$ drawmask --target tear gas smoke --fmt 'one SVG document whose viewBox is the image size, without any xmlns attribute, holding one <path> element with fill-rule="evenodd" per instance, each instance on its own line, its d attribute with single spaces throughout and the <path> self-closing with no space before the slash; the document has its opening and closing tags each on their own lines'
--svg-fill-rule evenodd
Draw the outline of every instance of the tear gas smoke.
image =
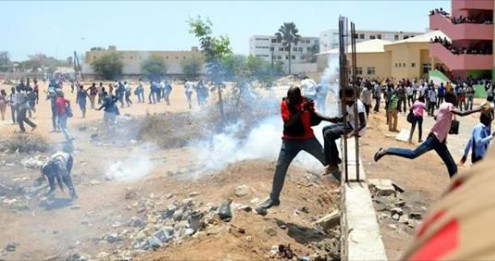
<svg viewBox="0 0 495 261">
<path fill-rule="evenodd" d="M 105 178 L 112 180 L 126 182 L 130 182 L 137 181 L 144 178 L 150 174 L 152 170 L 153 166 L 150 154 L 154 147 L 153 145 L 149 144 L 143 144 L 143 145 L 131 151 L 129 155 L 126 159 L 117 161 L 109 165 L 107 170 L 105 174 Z"/>
</svg>

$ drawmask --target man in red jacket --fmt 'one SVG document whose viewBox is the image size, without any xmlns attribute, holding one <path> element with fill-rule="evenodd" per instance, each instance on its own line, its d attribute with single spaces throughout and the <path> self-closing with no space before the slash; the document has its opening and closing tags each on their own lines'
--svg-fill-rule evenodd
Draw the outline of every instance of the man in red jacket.
<svg viewBox="0 0 495 261">
<path fill-rule="evenodd" d="M 316 138 L 311 127 L 312 125 L 316 125 L 323 120 L 337 122 L 337 118 L 326 117 L 314 111 L 314 102 L 310 99 L 306 98 L 301 95 L 301 91 L 299 87 L 292 87 L 288 90 L 287 97 L 282 100 L 281 105 L 281 114 L 284 124 L 283 130 L 282 145 L 279 155 L 275 171 L 273 182 L 272 191 L 269 198 L 264 202 L 255 210 L 260 214 L 266 213 L 266 210 L 274 206 L 278 206 L 280 203 L 279 197 L 283 186 L 287 170 L 291 162 L 302 149 L 317 158 L 324 166 L 327 165 L 326 157 L 322 146 Z"/>
</svg>

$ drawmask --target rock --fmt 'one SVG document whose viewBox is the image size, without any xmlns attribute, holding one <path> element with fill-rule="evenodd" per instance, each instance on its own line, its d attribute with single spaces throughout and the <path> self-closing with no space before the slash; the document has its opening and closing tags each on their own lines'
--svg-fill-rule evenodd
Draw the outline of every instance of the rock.
<svg viewBox="0 0 495 261">
<path fill-rule="evenodd" d="M 194 191 L 192 193 L 191 191 L 188 195 L 189 198 L 195 197 L 201 194 L 200 192 Z"/>
<path fill-rule="evenodd" d="M 301 259 L 301 261 L 311 261 L 311 258 L 307 256 L 303 256 Z"/>
<path fill-rule="evenodd" d="M 107 236 L 106 239 L 107 242 L 112 244 L 116 242 L 124 240 L 123 239 L 123 237 L 118 235 L 115 233 L 112 234 Z"/>
<path fill-rule="evenodd" d="M 132 216 L 128 223 L 129 226 L 136 227 L 143 227 L 145 224 L 145 222 L 141 221 L 143 220 L 139 218 L 134 216 L 133 218 Z"/>
<path fill-rule="evenodd" d="M 110 255 L 110 254 L 106 252 L 102 252 L 98 253 L 96 257 L 98 259 L 96 260 L 100 260 L 107 259 Z"/>
<path fill-rule="evenodd" d="M 394 187 L 392 181 L 388 179 L 369 179 L 368 182 L 370 188 L 376 196 L 386 196 L 395 195 L 396 192 Z"/>
<path fill-rule="evenodd" d="M 267 214 L 267 209 L 260 207 L 259 207 L 255 209 L 256 213 L 262 216 L 268 215 Z"/>
<path fill-rule="evenodd" d="M 157 238 L 153 236 L 152 237 L 148 237 L 147 240 L 148 247 L 154 250 L 156 250 L 162 246 L 162 245 L 161 241 Z"/>
<path fill-rule="evenodd" d="M 396 221 L 399 221 L 400 217 L 401 216 L 397 213 L 396 213 L 392 215 L 392 219 Z"/>
<path fill-rule="evenodd" d="M 400 207 L 404 207 L 406 204 L 404 200 L 400 199 L 395 203 L 395 206 Z"/>
<path fill-rule="evenodd" d="M 174 228 L 169 226 L 166 226 L 162 228 L 157 232 L 153 235 L 153 236 L 158 239 L 163 243 L 166 243 L 174 239 Z"/>
<path fill-rule="evenodd" d="M 402 186 L 401 186 L 397 183 L 396 182 L 392 182 L 392 184 L 396 191 L 400 193 L 404 193 L 405 191 Z"/>
<path fill-rule="evenodd" d="M 79 131 L 83 132 L 87 130 L 87 126 L 85 125 L 81 125 L 78 129 Z"/>
<path fill-rule="evenodd" d="M 173 220 L 177 222 L 181 221 L 183 217 L 183 210 L 180 209 L 176 211 L 175 212 L 173 216 Z"/>
<path fill-rule="evenodd" d="M 299 210 L 303 213 L 309 214 L 309 208 L 305 206 L 303 207 Z"/>
<path fill-rule="evenodd" d="M 271 237 L 273 237 L 277 236 L 277 232 L 276 230 L 272 228 L 267 228 L 269 229 L 266 229 L 263 231 Z"/>
<path fill-rule="evenodd" d="M 138 196 L 137 192 L 133 190 L 129 190 L 131 191 L 127 191 L 125 194 L 125 199 L 127 200 L 136 199 Z"/>
<path fill-rule="evenodd" d="M 167 199 L 171 199 L 173 196 L 173 194 L 171 193 L 169 193 L 165 195 L 166 200 Z"/>
<path fill-rule="evenodd" d="M 97 133 L 93 133 L 92 135 L 91 133 L 90 139 L 93 141 L 99 140 L 99 135 Z"/>
<path fill-rule="evenodd" d="M 191 228 L 186 228 L 184 231 L 184 235 L 187 236 L 192 236 L 195 232 L 195 230 Z"/>
<path fill-rule="evenodd" d="M 393 208 L 390 210 L 392 214 L 392 215 L 396 213 L 400 215 L 401 217 L 403 214 L 403 210 L 400 208 L 396 207 L 394 208 Z"/>
<path fill-rule="evenodd" d="M 143 232 L 145 231 L 140 231 L 136 234 L 135 238 L 139 241 L 140 241 L 146 238 L 148 236 Z"/>
<path fill-rule="evenodd" d="M 16 248 L 19 244 L 15 242 L 11 242 L 9 243 L 8 243 L 5 249 L 7 251 L 12 252 L 16 251 Z"/>
<path fill-rule="evenodd" d="M 251 188 L 249 186 L 245 185 L 241 185 L 237 187 L 235 193 L 237 197 L 243 197 L 249 195 L 251 192 Z"/>
<path fill-rule="evenodd" d="M 340 222 L 340 213 L 338 210 L 334 210 L 334 211 L 327 215 L 314 222 L 314 224 L 320 225 L 326 231 L 331 229 L 338 225 Z"/>
<path fill-rule="evenodd" d="M 203 224 L 202 225 L 201 219 L 203 216 L 203 214 L 197 211 L 193 211 L 189 216 L 188 220 L 189 226 L 189 227 L 195 231 L 201 228 L 202 228 Z"/>
<path fill-rule="evenodd" d="M 398 229 L 396 228 L 398 227 L 394 224 L 390 224 L 387 226 L 394 230 Z"/>
<path fill-rule="evenodd" d="M 413 212 L 409 214 L 409 218 L 416 220 L 420 220 L 422 219 L 422 215 L 421 213 Z"/>
<path fill-rule="evenodd" d="M 91 180 L 90 181 L 90 185 L 97 185 L 101 184 L 101 182 L 97 180 L 93 179 Z"/>
<path fill-rule="evenodd" d="M 223 203 L 222 204 L 219 210 L 219 213 L 220 219 L 226 222 L 229 222 L 232 218 L 232 212 L 230 206 L 232 202 L 231 198 Z"/>
<path fill-rule="evenodd" d="M 167 219 L 171 218 L 173 217 L 175 212 L 177 209 L 178 208 L 174 205 L 170 205 L 162 214 L 162 218 Z"/>
<path fill-rule="evenodd" d="M 288 227 L 284 224 L 282 224 L 278 226 L 282 229 L 286 229 Z"/>
</svg>

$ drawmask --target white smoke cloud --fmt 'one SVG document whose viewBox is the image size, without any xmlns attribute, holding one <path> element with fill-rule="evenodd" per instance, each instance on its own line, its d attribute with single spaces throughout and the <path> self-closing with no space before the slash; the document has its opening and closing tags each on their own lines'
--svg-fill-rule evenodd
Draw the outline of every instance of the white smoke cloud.
<svg viewBox="0 0 495 261">
<path fill-rule="evenodd" d="M 137 181 L 144 178 L 150 174 L 153 168 L 153 164 L 151 160 L 150 152 L 154 146 L 149 144 L 145 144 L 132 150 L 126 159 L 117 161 L 110 164 L 105 174 L 105 178 L 121 182 L 132 182 Z"/>
</svg>

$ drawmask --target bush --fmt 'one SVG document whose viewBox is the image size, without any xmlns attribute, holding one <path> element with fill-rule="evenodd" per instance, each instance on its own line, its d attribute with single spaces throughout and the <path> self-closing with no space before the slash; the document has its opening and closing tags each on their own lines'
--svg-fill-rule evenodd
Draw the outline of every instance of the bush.
<svg viewBox="0 0 495 261">
<path fill-rule="evenodd" d="M 163 59 L 164 58 L 162 58 L 158 56 L 152 55 L 141 64 L 141 73 L 145 75 L 147 75 L 150 80 L 157 79 L 163 77 L 167 70 L 167 66 Z"/>
<path fill-rule="evenodd" d="M 122 74 L 123 63 L 120 57 L 117 53 L 113 52 L 104 55 L 97 59 L 91 62 L 91 65 L 95 73 L 105 80 L 115 80 L 118 76 Z"/>
</svg>

